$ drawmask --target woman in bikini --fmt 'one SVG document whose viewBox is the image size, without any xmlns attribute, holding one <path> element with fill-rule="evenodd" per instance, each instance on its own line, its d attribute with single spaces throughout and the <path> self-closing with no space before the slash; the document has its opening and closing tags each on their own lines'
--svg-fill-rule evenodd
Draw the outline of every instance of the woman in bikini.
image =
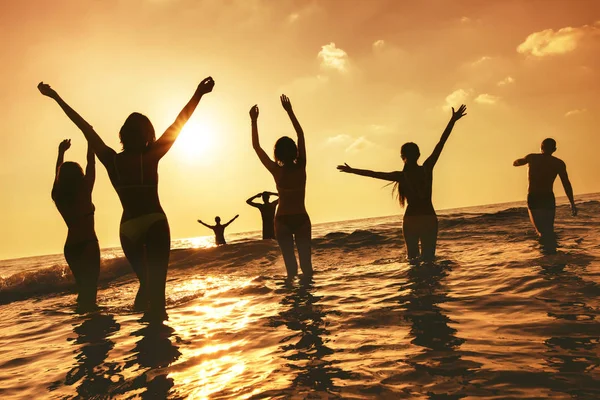
<svg viewBox="0 0 600 400">
<path fill-rule="evenodd" d="M 42 82 L 37 86 L 41 93 L 55 100 L 67 115 L 79 128 L 106 169 L 123 207 L 120 229 L 120 237 L 123 250 L 141 283 L 133 305 L 136 310 L 146 310 L 145 319 L 162 320 L 167 319 L 165 307 L 165 289 L 170 249 L 170 233 L 168 221 L 159 201 L 157 188 L 158 182 L 158 163 L 171 147 L 185 124 L 191 116 L 203 95 L 212 91 L 215 82 L 209 76 L 200 83 L 191 99 L 177 117 L 175 122 L 156 140 L 154 128 L 147 117 L 138 113 L 132 113 L 126 120 L 119 133 L 123 151 L 119 153 L 108 147 L 90 125 L 78 114 L 48 85 Z"/>
<path fill-rule="evenodd" d="M 51 194 L 52 199 L 68 228 L 67 238 L 64 247 L 64 256 L 75 280 L 78 294 L 77 299 L 77 310 L 82 311 L 89 311 L 96 308 L 97 283 L 99 274 L 100 262 L 100 251 L 94 227 L 94 214 L 95 208 L 92 202 L 92 193 L 95 180 L 95 155 L 88 144 L 87 157 L 87 163 L 85 173 L 79 164 L 74 162 L 64 162 L 64 153 L 71 147 L 70 138 L 61 142 L 58 149 L 58 157 L 55 169 L 55 178 Z"/>
<path fill-rule="evenodd" d="M 407 204 L 403 219 L 403 234 L 409 260 L 417 260 L 420 256 L 423 261 L 432 261 L 435 257 L 438 228 L 438 220 L 432 202 L 432 189 L 433 169 L 450 134 L 456 121 L 465 115 L 466 106 L 462 104 L 456 112 L 452 107 L 452 116 L 438 143 L 432 153 L 421 166 L 417 163 L 420 153 L 418 146 L 413 142 L 405 143 L 401 148 L 401 157 L 404 162 L 403 171 L 381 172 L 351 168 L 348 164 L 340 165 L 336 168 L 342 172 L 350 173 L 395 182 L 395 190 L 397 190 L 400 204 L 403 208 Z M 419 250 L 419 241 L 422 246 Z"/>
<path fill-rule="evenodd" d="M 311 257 L 311 223 L 305 207 L 306 167 L 306 153 L 304 133 L 293 111 L 292 106 L 287 96 L 283 95 L 280 98 L 284 109 L 288 114 L 297 134 L 298 145 L 290 138 L 285 136 L 278 139 L 274 147 L 274 153 L 275 161 L 271 160 L 264 150 L 260 148 L 257 123 L 259 112 L 258 105 L 253 106 L 250 111 L 252 126 L 252 144 L 260 160 L 274 178 L 278 192 L 279 202 L 275 218 L 275 234 L 283 256 L 287 272 L 288 279 L 294 278 L 298 272 L 298 266 L 294 250 L 294 241 L 298 250 L 300 266 L 303 273 L 303 279 L 308 280 L 312 279 L 313 271 Z"/>
</svg>

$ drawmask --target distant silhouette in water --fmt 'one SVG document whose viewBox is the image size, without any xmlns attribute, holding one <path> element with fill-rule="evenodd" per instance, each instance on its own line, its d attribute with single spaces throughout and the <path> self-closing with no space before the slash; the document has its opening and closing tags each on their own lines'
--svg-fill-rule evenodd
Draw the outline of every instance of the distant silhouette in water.
<svg viewBox="0 0 600 400">
<path fill-rule="evenodd" d="M 311 257 L 311 222 L 305 207 L 306 169 L 306 153 L 304 133 L 293 111 L 289 98 L 282 94 L 280 99 L 284 109 L 288 114 L 297 134 L 298 145 L 290 138 L 286 136 L 279 138 L 274 147 L 274 162 L 261 147 L 259 141 L 257 122 L 259 114 L 259 108 L 255 104 L 250 110 L 250 116 L 252 124 L 252 144 L 260 160 L 274 178 L 278 191 L 279 201 L 274 224 L 276 238 L 280 247 L 286 267 L 288 279 L 296 276 L 298 272 L 298 267 L 294 249 L 294 241 L 297 247 L 300 265 L 304 279 L 308 280 L 312 278 L 313 272 Z"/>
<path fill-rule="evenodd" d="M 438 228 L 438 220 L 431 200 L 432 194 L 433 169 L 450 134 L 456 121 L 465 116 L 466 106 L 462 104 L 456 112 L 452 107 L 452 116 L 438 143 L 431 154 L 420 167 L 417 162 L 420 155 L 420 151 L 417 145 L 411 142 L 405 143 L 401 148 L 401 157 L 404 162 L 404 167 L 402 171 L 382 172 L 352 168 L 347 164 L 337 166 L 339 171 L 395 182 L 394 187 L 398 194 L 400 204 L 403 208 L 407 204 L 403 219 L 403 232 L 408 259 L 415 260 L 421 256 L 421 260 L 430 261 L 435 258 Z M 419 241 L 422 246 L 419 250 Z"/>
<path fill-rule="evenodd" d="M 277 199 L 272 202 L 269 201 L 270 196 L 277 196 L 277 193 L 274 193 L 265 191 L 257 194 L 246 201 L 248 205 L 258 208 L 261 214 L 262 220 L 262 227 L 263 239 L 271 239 L 275 238 L 274 225 L 275 210 L 279 200 Z M 258 199 L 256 198 L 262 197 L 263 203 L 254 202 L 253 200 Z"/>
<path fill-rule="evenodd" d="M 156 139 L 154 129 L 149 119 L 140 113 L 131 113 L 121 128 L 119 134 L 124 151 L 118 153 L 108 147 L 92 127 L 76 112 L 48 85 L 42 82 L 37 86 L 42 94 L 55 100 L 67 115 L 83 133 L 94 152 L 105 167 L 122 204 L 123 210 L 120 228 L 120 238 L 124 253 L 137 275 L 140 285 L 133 308 L 146 311 L 144 319 L 163 320 L 168 318 L 165 307 L 165 289 L 170 250 L 170 233 L 168 221 L 158 198 L 158 162 L 168 152 L 205 93 L 211 92 L 214 86 L 214 80 L 209 76 L 199 84 L 194 94 L 173 123 L 160 138 Z"/>
<path fill-rule="evenodd" d="M 546 243 L 551 245 L 555 241 L 554 234 L 555 204 L 555 199 L 553 191 L 553 185 L 557 175 L 560 177 L 562 183 L 566 194 L 570 202 L 573 217 L 577 215 L 577 209 L 574 200 L 572 187 L 567 174 L 565 162 L 552 155 L 556 150 L 556 140 L 549 138 L 542 141 L 541 148 L 541 153 L 529 154 L 523 158 L 515 160 L 513 166 L 519 166 L 528 165 L 528 181 L 529 179 L 527 202 L 530 218 L 536 230 L 542 241 L 542 244 Z"/>
<path fill-rule="evenodd" d="M 215 243 L 218 245 L 225 245 L 226 243 L 224 236 L 224 232 L 225 228 L 231 224 L 235 220 L 240 216 L 238 214 L 225 224 L 220 224 L 221 220 L 219 216 L 215 216 L 215 225 L 209 225 L 205 223 L 199 219 L 196 221 L 208 228 L 212 229 L 215 235 Z"/>
<path fill-rule="evenodd" d="M 94 226 L 94 214 L 95 208 L 92 202 L 92 193 L 95 181 L 95 156 L 91 148 L 88 144 L 87 157 L 87 163 L 85 173 L 79 164 L 74 162 L 64 162 L 64 155 L 71 145 L 70 139 L 65 139 L 59 144 L 57 160 L 55 170 L 55 178 L 51 194 L 53 200 L 68 228 L 67 238 L 64 247 L 64 255 L 75 280 L 78 294 L 77 303 L 79 311 L 88 311 L 96 307 L 97 284 L 100 266 L 100 250 Z"/>
</svg>

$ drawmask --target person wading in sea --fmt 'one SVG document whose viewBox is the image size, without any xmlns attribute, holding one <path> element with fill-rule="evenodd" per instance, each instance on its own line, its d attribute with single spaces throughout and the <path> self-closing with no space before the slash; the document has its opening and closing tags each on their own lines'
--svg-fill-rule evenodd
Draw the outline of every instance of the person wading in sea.
<svg viewBox="0 0 600 400">
<path fill-rule="evenodd" d="M 258 208 L 261 214 L 262 222 L 262 229 L 263 239 L 271 239 L 275 238 L 274 225 L 274 219 L 276 207 L 279 201 L 278 198 L 272 202 L 269 201 L 270 196 L 277 196 L 277 193 L 275 193 L 264 191 L 266 192 L 259 193 L 252 197 L 245 202 L 250 206 Z M 262 197 L 263 204 L 253 201 L 260 197 Z"/>
</svg>

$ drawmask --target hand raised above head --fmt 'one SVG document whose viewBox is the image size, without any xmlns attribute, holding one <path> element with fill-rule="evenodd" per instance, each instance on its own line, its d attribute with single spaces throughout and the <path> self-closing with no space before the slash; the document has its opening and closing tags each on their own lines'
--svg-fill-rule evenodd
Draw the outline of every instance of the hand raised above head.
<svg viewBox="0 0 600 400">
<path fill-rule="evenodd" d="M 292 110 L 292 106 L 290 101 L 288 97 L 284 94 L 283 93 L 280 97 L 281 102 L 283 107 L 287 112 L 291 112 Z"/>
<path fill-rule="evenodd" d="M 341 172 L 351 173 L 352 172 L 352 168 L 346 163 L 343 164 L 345 165 L 339 165 L 338 164 L 337 169 Z"/>
<path fill-rule="evenodd" d="M 215 83 L 215 82 L 212 77 L 209 76 L 203 80 L 202 81 L 198 86 L 198 90 L 203 94 L 209 93 L 213 90 Z"/>
<path fill-rule="evenodd" d="M 66 139 L 62 141 L 61 142 L 59 145 L 59 150 L 60 152 L 64 152 L 70 148 L 71 146 L 71 139 Z"/>
<path fill-rule="evenodd" d="M 466 112 L 466 105 L 462 104 L 456 112 L 452 106 L 452 115 L 451 119 L 455 121 L 456 121 L 463 117 L 467 115 Z"/>
<path fill-rule="evenodd" d="M 37 87 L 41 94 L 45 95 L 45 96 L 53 98 L 57 97 L 57 94 L 55 90 L 50 87 L 50 85 L 40 82 Z"/>
<path fill-rule="evenodd" d="M 255 104 L 256 105 L 252 106 L 249 112 L 249 113 L 251 120 L 255 121 L 258 119 L 259 113 L 259 109 L 257 105 Z"/>
</svg>

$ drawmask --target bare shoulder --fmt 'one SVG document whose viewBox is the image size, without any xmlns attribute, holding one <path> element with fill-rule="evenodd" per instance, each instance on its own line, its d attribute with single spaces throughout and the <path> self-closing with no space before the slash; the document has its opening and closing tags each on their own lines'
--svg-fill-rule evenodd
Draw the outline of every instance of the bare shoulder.
<svg viewBox="0 0 600 400">
<path fill-rule="evenodd" d="M 564 161 L 554 156 L 552 156 L 553 161 L 555 165 L 558 169 L 566 169 L 566 165 Z"/>
</svg>

